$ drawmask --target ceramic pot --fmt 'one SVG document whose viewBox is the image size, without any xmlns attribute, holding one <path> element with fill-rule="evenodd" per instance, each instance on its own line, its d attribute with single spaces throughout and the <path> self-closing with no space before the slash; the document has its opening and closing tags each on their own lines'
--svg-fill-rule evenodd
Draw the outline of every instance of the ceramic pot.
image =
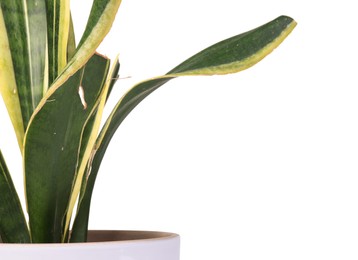
<svg viewBox="0 0 358 260">
<path fill-rule="evenodd" d="M 88 242 L 86 243 L 56 244 L 0 244 L 0 259 L 3 260 L 68 260 L 122 260 L 179 260 L 179 253 L 180 239 L 177 234 L 163 232 L 141 231 L 89 231 Z"/>
</svg>

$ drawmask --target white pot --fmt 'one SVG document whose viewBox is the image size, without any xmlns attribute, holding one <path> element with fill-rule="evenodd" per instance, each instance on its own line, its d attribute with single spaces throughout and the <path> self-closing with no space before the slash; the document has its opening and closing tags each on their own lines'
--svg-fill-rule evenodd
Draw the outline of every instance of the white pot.
<svg viewBox="0 0 358 260">
<path fill-rule="evenodd" d="M 88 243 L 54 244 L 0 244 L 0 259 L 3 260 L 79 260 L 179 260 L 179 253 L 180 239 L 178 235 L 172 233 L 143 231 L 89 231 Z"/>
</svg>

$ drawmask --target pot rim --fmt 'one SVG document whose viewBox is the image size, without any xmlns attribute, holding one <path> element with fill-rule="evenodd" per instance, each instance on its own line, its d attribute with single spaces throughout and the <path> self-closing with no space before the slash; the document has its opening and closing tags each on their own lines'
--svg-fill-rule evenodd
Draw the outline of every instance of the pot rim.
<svg viewBox="0 0 358 260">
<path fill-rule="evenodd" d="M 158 231 L 131 230 L 88 230 L 88 242 L 66 243 L 29 243 L 25 244 L 15 243 L 0 243 L 0 247 L 25 247 L 29 248 L 34 247 L 74 247 L 89 246 L 102 245 L 127 244 L 140 243 L 170 240 L 179 238 L 179 235 L 175 233 Z"/>
</svg>

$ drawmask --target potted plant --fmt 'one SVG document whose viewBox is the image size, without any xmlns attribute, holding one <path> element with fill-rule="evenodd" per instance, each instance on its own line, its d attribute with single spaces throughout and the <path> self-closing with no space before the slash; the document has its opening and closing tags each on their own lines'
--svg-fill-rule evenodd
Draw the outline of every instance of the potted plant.
<svg viewBox="0 0 358 260">
<path fill-rule="evenodd" d="M 0 0 L 0 90 L 15 132 L 23 160 L 24 177 L 27 217 L 23 211 L 3 155 L 0 150 L 0 239 L 0 255 L 2 259 L 18 259 L 14 257 L 33 259 L 46 256 L 61 259 L 65 257 L 69 259 L 104 257 L 111 259 L 108 252 L 101 249 L 101 253 L 92 253 L 96 245 L 86 246 L 89 256 L 73 256 L 71 252 L 89 241 L 110 241 L 127 239 L 131 240 L 138 239 L 145 253 L 138 253 L 134 259 L 179 259 L 179 237 L 174 234 L 159 232 L 108 232 L 92 231 L 88 233 L 88 223 L 92 191 L 101 162 L 110 141 L 116 130 L 129 113 L 146 97 L 161 86 L 172 79 L 182 76 L 211 75 L 221 75 L 238 72 L 254 65 L 276 48 L 297 25 L 291 17 L 281 16 L 257 28 L 222 41 L 207 48 L 188 59 L 164 75 L 152 78 L 137 84 L 130 89 L 121 97 L 102 127 L 101 123 L 104 106 L 118 77 L 119 65 L 118 57 L 112 62 L 106 57 L 96 52 L 96 49 L 109 31 L 121 2 L 120 0 L 94 0 L 85 30 L 78 44 L 76 44 L 70 9 L 68 1 L 31 0 L 25 1 Z M 125 242 L 122 248 L 118 250 L 118 242 L 103 243 L 109 250 L 117 253 L 131 251 L 132 243 Z M 35 246 L 30 244 L 38 244 L 41 252 L 31 258 L 28 254 Z M 166 255 L 167 251 L 174 252 L 172 256 Z M 148 244 L 154 244 L 149 250 Z M 64 250 L 64 255 L 57 255 Z"/>
</svg>

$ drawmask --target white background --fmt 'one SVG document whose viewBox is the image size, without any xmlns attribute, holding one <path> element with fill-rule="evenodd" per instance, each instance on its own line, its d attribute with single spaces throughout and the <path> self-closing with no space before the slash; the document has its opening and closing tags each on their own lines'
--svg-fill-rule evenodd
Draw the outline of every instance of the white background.
<svg viewBox="0 0 358 260">
<path fill-rule="evenodd" d="M 358 17 L 354 1 L 242 0 L 207 1 L 203 0 L 124 0 L 111 32 L 99 51 L 113 58 L 119 52 L 121 64 L 121 77 L 113 94 L 116 100 L 124 90 L 141 79 L 162 74 L 193 54 L 220 40 L 259 26 L 282 14 L 292 16 L 299 24 L 282 45 L 258 65 L 239 74 L 221 77 L 191 78 L 178 79 L 156 91 L 136 108 L 119 129 L 108 150 L 99 175 L 94 195 L 90 224 L 90 229 L 128 229 L 172 231 L 182 235 L 182 260 L 222 259 L 358 259 L 358 138 L 357 33 Z M 91 1 L 72 0 L 77 33 L 81 31 Z M 5 126 L 1 123 L 0 135 L 2 147 L 10 157 L 15 152 L 7 148 L 11 138 L 4 132 Z M 21 167 L 12 159 L 10 165 L 19 186 L 21 182 Z"/>
</svg>

